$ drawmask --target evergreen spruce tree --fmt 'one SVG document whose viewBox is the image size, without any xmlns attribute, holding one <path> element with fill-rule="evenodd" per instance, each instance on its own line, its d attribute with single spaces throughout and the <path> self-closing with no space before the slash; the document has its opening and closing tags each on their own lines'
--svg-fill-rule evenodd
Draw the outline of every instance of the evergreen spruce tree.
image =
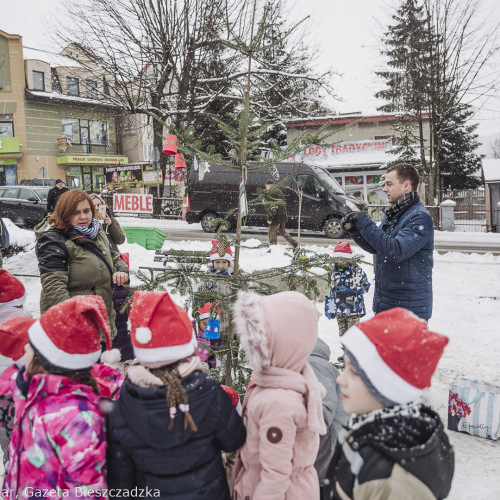
<svg viewBox="0 0 500 500">
<path fill-rule="evenodd" d="M 443 189 L 475 189 L 482 183 L 477 171 L 481 168 L 483 156 L 475 152 L 480 145 L 478 141 L 478 136 L 475 132 L 479 124 L 467 124 L 473 113 L 469 105 L 462 104 L 448 110 L 443 121 L 443 129 L 442 134 L 443 138 L 439 161 L 443 185 Z"/>
</svg>

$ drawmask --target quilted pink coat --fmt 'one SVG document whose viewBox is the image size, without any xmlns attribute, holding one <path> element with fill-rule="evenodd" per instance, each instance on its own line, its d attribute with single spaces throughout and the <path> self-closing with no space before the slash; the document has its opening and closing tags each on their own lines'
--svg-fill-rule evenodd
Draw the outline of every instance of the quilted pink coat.
<svg viewBox="0 0 500 500">
<path fill-rule="evenodd" d="M 314 466 L 319 446 L 319 434 L 326 432 L 323 419 L 321 401 L 324 391 L 307 362 L 317 340 L 317 314 L 315 308 L 304 295 L 297 292 L 284 292 L 268 297 L 262 297 L 249 293 L 241 293 L 235 307 L 236 326 L 250 364 L 255 369 L 252 375 L 252 385 L 246 392 L 243 408 L 243 418 L 247 431 L 247 439 L 240 451 L 233 472 L 234 489 L 233 498 L 239 500 L 319 500 L 319 480 Z"/>
<path fill-rule="evenodd" d="M 99 385 L 101 396 L 96 396 L 90 387 L 75 382 L 66 377 L 50 374 L 36 375 L 28 382 L 25 370 L 22 375 L 28 391 L 25 397 L 18 386 L 15 372 L 10 381 L 15 407 L 15 420 L 9 450 L 8 472 L 3 486 L 2 497 L 25 499 L 34 496 L 40 496 L 44 490 L 55 491 L 55 497 L 84 498 L 83 487 L 100 490 L 106 487 L 105 476 L 106 441 L 105 428 L 105 418 L 99 406 L 103 398 L 114 397 L 123 380 L 123 376 L 113 369 L 104 365 L 94 365 L 92 372 Z"/>
</svg>

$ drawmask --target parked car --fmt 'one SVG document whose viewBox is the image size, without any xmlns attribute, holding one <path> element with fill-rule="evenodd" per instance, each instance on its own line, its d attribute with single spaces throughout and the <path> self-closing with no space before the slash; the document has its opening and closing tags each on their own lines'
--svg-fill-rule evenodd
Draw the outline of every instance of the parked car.
<svg viewBox="0 0 500 500">
<path fill-rule="evenodd" d="M 2 186 L 0 189 L 0 217 L 10 218 L 16 225 L 32 227 L 42 220 L 47 211 L 47 198 L 50 187 L 36 186 Z"/>
<path fill-rule="evenodd" d="M 23 186 L 45 186 L 54 187 L 56 183 L 56 179 L 40 178 L 32 178 L 28 179 L 25 179 L 21 180 L 20 185 Z"/>
<path fill-rule="evenodd" d="M 273 178 L 278 182 L 288 177 L 281 188 L 286 198 L 288 218 L 287 228 L 297 228 L 299 208 L 298 196 L 292 188 L 296 188 L 293 178 L 303 187 L 303 196 L 301 212 L 301 228 L 322 231 L 330 238 L 339 238 L 344 234 L 340 222 L 341 218 L 354 210 L 367 211 L 367 205 L 362 201 L 347 194 L 330 173 L 322 167 L 301 163 L 286 162 L 255 170 L 248 169 L 246 185 L 247 198 L 249 202 L 257 195 L 257 188 L 265 188 L 266 179 Z M 225 217 L 228 212 L 238 206 L 240 171 L 236 169 L 230 169 L 210 163 L 208 171 L 191 169 L 188 181 L 188 190 L 190 209 L 186 215 L 186 222 L 191 223 L 201 222 L 202 229 L 212 233 L 215 229 L 213 222 L 217 217 Z M 247 226 L 267 226 L 267 215 L 263 206 L 249 207 Z M 231 221 L 234 227 L 236 223 L 236 213 Z"/>
</svg>

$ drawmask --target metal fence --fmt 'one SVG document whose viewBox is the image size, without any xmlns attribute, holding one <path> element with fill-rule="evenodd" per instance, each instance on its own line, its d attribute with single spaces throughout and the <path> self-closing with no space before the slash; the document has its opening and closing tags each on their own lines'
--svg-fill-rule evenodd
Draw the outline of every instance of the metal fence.
<svg viewBox="0 0 500 500">
<path fill-rule="evenodd" d="M 159 198 L 153 195 L 153 214 L 140 214 L 122 213 L 124 215 L 142 218 L 156 218 L 176 220 L 181 220 L 182 208 L 182 198 L 172 197 L 161 197 Z M 113 206 L 113 194 L 103 194 L 102 197 L 111 210 Z M 115 215 L 119 215 L 121 213 L 116 211 Z"/>
</svg>

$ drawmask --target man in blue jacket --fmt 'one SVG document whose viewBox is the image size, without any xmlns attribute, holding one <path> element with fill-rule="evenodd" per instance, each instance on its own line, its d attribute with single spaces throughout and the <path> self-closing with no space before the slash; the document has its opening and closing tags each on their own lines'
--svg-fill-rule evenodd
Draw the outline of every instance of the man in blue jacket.
<svg viewBox="0 0 500 500">
<path fill-rule="evenodd" d="M 417 193 L 419 178 L 416 168 L 409 164 L 397 164 L 388 169 L 385 178 L 383 191 L 390 205 L 385 211 L 385 216 L 379 227 L 363 212 L 351 212 L 342 221 L 343 227 L 361 248 L 376 255 L 375 272 L 375 289 L 373 307 L 375 313 L 396 307 L 403 307 L 411 311 L 421 318 L 428 320 L 432 314 L 432 279 L 434 236 L 434 226 L 432 217 L 421 202 Z"/>
</svg>

